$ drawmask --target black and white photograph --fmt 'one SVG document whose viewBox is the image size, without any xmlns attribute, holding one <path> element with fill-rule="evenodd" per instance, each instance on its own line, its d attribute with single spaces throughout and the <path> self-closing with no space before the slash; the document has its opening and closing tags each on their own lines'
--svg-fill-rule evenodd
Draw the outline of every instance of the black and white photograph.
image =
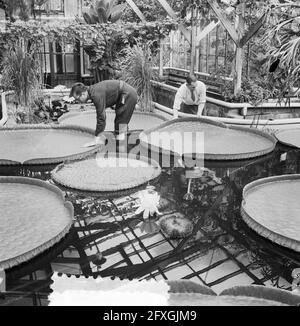
<svg viewBox="0 0 300 326">
<path fill-rule="evenodd" d="M 0 0 L 0 307 L 96 307 L 93 321 L 134 324 L 146 321 L 177 323 L 202 320 L 203 307 L 300 306 L 300 0 L 12 0 Z"/>
</svg>

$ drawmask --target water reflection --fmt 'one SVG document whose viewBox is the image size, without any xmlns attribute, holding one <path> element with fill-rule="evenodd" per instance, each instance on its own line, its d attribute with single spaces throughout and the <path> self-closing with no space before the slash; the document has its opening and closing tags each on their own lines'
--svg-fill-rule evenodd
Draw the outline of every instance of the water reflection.
<svg viewBox="0 0 300 326">
<path fill-rule="evenodd" d="M 65 196 L 74 204 L 76 221 L 71 233 L 58 244 L 32 261 L 7 271 L 7 285 L 8 295 L 0 303 L 10 305 L 15 304 L 46 305 L 53 272 L 73 275 L 149 279 L 188 279 L 210 286 L 217 292 L 234 285 L 264 284 L 291 289 L 291 270 L 300 266 L 300 254 L 274 244 L 261 237 L 247 227 L 240 217 L 240 206 L 243 187 L 248 183 L 264 177 L 285 174 L 300 173 L 300 151 L 281 147 L 276 149 L 271 155 L 251 161 L 227 162 L 205 162 L 205 168 L 212 173 L 196 175 L 182 168 L 174 168 L 164 169 L 160 178 L 155 184 L 155 189 L 161 197 L 160 210 L 163 216 L 167 214 L 181 213 L 194 224 L 193 232 L 187 237 L 182 239 L 170 239 L 162 230 L 151 233 L 143 232 L 140 227 L 141 219 L 135 214 L 138 197 L 135 190 L 122 195 L 90 196 L 67 191 Z M 0 167 L 0 175 L 16 175 L 32 177 L 50 181 L 53 166 Z M 155 220 L 159 225 L 159 216 Z"/>
</svg>

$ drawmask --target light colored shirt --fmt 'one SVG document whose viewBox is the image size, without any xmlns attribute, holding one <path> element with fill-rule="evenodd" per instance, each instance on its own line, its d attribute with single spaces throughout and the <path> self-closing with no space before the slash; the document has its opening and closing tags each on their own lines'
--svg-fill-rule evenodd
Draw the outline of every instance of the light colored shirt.
<svg viewBox="0 0 300 326">
<path fill-rule="evenodd" d="M 196 85 L 194 92 L 195 96 L 195 100 L 192 99 L 192 95 L 191 92 L 186 83 L 182 85 L 181 85 L 176 94 L 175 97 L 173 108 L 177 110 L 180 110 L 181 103 L 184 103 L 188 105 L 197 105 L 204 104 L 206 101 L 206 85 L 202 82 L 197 80 Z"/>
</svg>

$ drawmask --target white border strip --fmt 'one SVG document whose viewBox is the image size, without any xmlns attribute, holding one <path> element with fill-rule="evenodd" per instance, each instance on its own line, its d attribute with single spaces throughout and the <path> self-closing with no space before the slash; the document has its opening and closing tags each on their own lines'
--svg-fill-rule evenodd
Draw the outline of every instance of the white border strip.
<svg viewBox="0 0 300 326">
<path fill-rule="evenodd" d="M 2 114 L 2 118 L 0 120 L 0 126 L 4 126 L 6 123 L 8 119 L 7 107 L 6 102 L 6 96 L 14 93 L 11 91 L 7 91 L 9 92 L 2 92 L 1 95 Z"/>
</svg>

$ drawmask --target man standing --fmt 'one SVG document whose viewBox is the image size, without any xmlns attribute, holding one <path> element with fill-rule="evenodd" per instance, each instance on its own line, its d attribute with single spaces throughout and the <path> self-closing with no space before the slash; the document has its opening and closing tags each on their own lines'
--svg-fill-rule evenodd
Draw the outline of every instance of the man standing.
<svg viewBox="0 0 300 326">
<path fill-rule="evenodd" d="M 178 118 L 178 113 L 179 109 L 182 112 L 196 115 L 201 116 L 206 102 L 206 87 L 204 83 L 200 81 L 199 82 L 193 73 L 186 78 L 186 83 L 181 86 L 176 93 L 173 108 L 173 114 L 174 118 Z"/>
<path fill-rule="evenodd" d="M 128 126 L 137 102 L 137 93 L 135 89 L 123 81 L 113 80 L 106 80 L 88 87 L 81 83 L 74 84 L 69 95 L 82 103 L 86 103 L 90 98 L 96 109 L 96 124 L 95 137 L 94 141 L 85 145 L 86 147 L 93 146 L 97 144 L 104 144 L 105 138 L 103 135 L 106 125 L 106 114 L 105 109 L 109 107 L 115 106 L 116 118 L 115 116 L 114 127 L 117 140 L 124 140 L 128 130 Z"/>
</svg>

